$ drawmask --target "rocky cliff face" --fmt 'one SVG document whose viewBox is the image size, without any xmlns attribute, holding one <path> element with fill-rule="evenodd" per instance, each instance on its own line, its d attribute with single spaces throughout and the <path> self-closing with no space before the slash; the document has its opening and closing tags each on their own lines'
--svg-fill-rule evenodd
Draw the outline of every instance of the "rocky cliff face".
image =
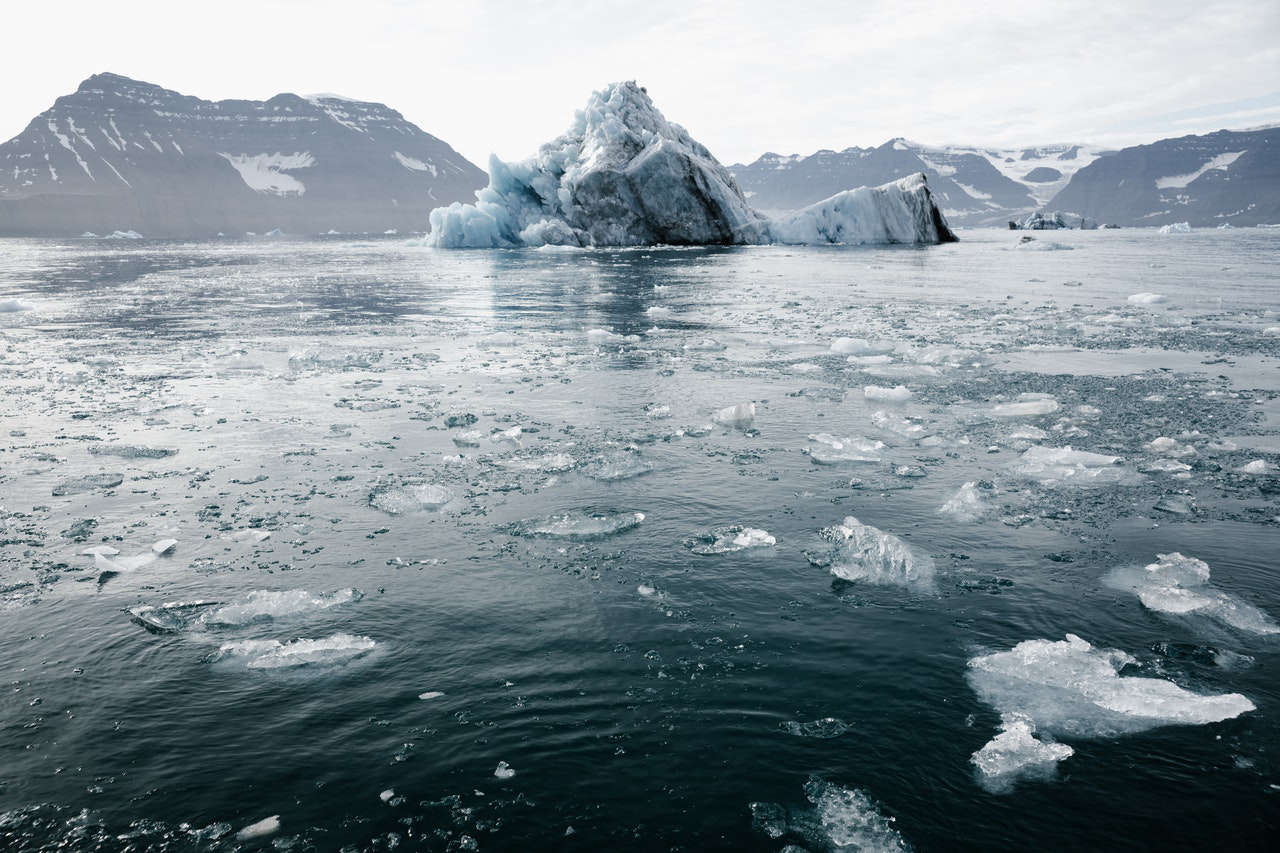
<svg viewBox="0 0 1280 853">
<path fill-rule="evenodd" d="M 264 102 L 237 100 L 211 102 L 112 74 L 97 74 L 35 118 L 20 135 L 0 146 L 0 236 L 66 236 L 131 229 L 149 237 L 199 237 L 275 230 L 290 233 L 424 231 L 431 208 L 471 196 L 487 180 L 484 173 L 441 140 L 429 135 L 385 105 L 327 96 L 278 95 Z"/>
</svg>

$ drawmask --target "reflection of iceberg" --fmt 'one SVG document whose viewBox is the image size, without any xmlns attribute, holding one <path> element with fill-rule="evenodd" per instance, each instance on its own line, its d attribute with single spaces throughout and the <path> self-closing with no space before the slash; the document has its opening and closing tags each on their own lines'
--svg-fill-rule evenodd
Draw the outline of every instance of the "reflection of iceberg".
<svg viewBox="0 0 1280 853">
<path fill-rule="evenodd" d="M 793 243 L 935 243 L 955 240 L 920 173 L 880 187 L 849 190 L 797 212 L 771 220 L 751 209 L 732 175 L 681 126 L 667 122 L 636 82 L 616 83 L 593 95 L 565 134 L 543 145 L 534 157 L 510 164 L 491 157 L 489 186 L 477 192 L 475 204 L 454 204 L 431 211 L 429 243 L 442 248 L 493 248 L 552 245 L 595 246 Z"/>
</svg>

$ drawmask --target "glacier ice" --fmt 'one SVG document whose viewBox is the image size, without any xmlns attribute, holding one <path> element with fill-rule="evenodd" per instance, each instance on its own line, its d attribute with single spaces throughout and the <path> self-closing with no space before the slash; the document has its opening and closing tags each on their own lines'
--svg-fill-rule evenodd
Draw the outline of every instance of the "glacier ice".
<svg viewBox="0 0 1280 853">
<path fill-rule="evenodd" d="M 259 590 L 249 592 L 242 601 L 225 605 L 202 615 L 200 621 L 207 626 L 239 626 L 326 609 L 358 601 L 363 597 L 363 592 L 353 588 L 343 588 L 330 593 L 313 593 L 303 589 L 292 589 L 279 591 Z"/>
<path fill-rule="evenodd" d="M 490 184 L 477 192 L 475 204 L 457 203 L 431 211 L 428 244 L 440 248 L 500 248 L 556 246 L 601 246 L 796 243 L 936 243 L 956 240 L 920 173 L 878 187 L 851 189 L 799 211 L 770 220 L 751 208 L 732 175 L 682 127 L 666 120 L 642 87 L 629 80 L 595 92 L 564 134 L 541 146 L 535 156 L 515 163 L 489 158 Z"/>
<path fill-rule="evenodd" d="M 1036 445 L 1027 449 L 1012 466 L 1013 472 L 1047 486 L 1087 487 L 1109 485 L 1122 485 L 1134 483 L 1138 476 L 1121 465 L 1121 458 L 1084 451 L 1075 450 L 1071 447 L 1057 448 Z"/>
<path fill-rule="evenodd" d="M 1131 295 L 1127 297 L 1127 302 L 1136 305 L 1148 305 L 1159 304 L 1167 302 L 1168 298 L 1162 294 L 1151 292 L 1139 292 Z"/>
<path fill-rule="evenodd" d="M 1016 776 L 1035 770 L 1051 770 L 1056 763 L 1073 755 L 1074 750 L 1068 745 L 1035 738 L 1035 725 L 1027 716 L 1014 712 L 1003 715 L 1000 733 L 971 756 L 971 761 L 981 772 L 984 786 L 997 791 L 1004 790 Z"/>
<path fill-rule="evenodd" d="M 509 530 L 516 535 L 527 537 L 584 540 L 600 538 L 628 531 L 638 526 L 646 516 L 640 512 L 596 512 L 574 511 L 566 513 L 521 520 L 511 525 Z"/>
<path fill-rule="evenodd" d="M 979 484 L 975 481 L 970 481 L 963 484 L 952 497 L 947 500 L 939 509 L 940 513 L 945 514 L 962 521 L 973 521 L 980 517 L 987 509 L 986 505 L 979 490 Z"/>
<path fill-rule="evenodd" d="M 820 536 L 833 547 L 828 554 L 809 557 L 811 561 L 828 567 L 833 575 L 844 580 L 905 587 L 923 591 L 933 590 L 935 565 L 929 556 L 918 552 L 900 538 L 863 523 L 853 516 L 848 516 L 839 524 L 822 530 Z"/>
<path fill-rule="evenodd" d="M 693 553 L 706 556 L 730 553 L 747 549 L 772 546 L 776 544 L 776 538 L 765 530 L 739 525 L 713 529 L 707 534 L 688 539 L 686 544 Z"/>
<path fill-rule="evenodd" d="M 1209 584 L 1210 568 L 1204 561 L 1174 552 L 1166 554 L 1157 554 L 1157 562 L 1142 567 L 1130 565 L 1114 568 L 1102 581 L 1107 587 L 1135 593 L 1146 608 L 1159 612 L 1176 615 L 1203 615 L 1249 633 L 1268 635 L 1280 633 L 1280 626 L 1266 614 L 1252 605 Z"/>
<path fill-rule="evenodd" d="M 1162 226 L 1158 229 L 1158 233 L 1166 235 L 1173 234 L 1190 233 L 1192 228 L 1189 222 L 1178 222 Z"/>
<path fill-rule="evenodd" d="M 274 669 L 291 668 L 312 665 L 331 665 L 344 663 L 367 654 L 375 648 L 377 643 L 369 637 L 337 633 L 328 637 L 317 639 L 301 638 L 288 641 L 252 639 L 229 642 L 221 645 L 213 660 L 243 662 L 247 669 Z"/>
</svg>

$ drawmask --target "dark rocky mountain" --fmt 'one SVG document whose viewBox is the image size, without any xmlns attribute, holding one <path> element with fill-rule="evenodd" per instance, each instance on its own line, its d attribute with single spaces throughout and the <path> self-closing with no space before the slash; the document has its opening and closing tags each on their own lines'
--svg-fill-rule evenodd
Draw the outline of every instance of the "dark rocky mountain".
<svg viewBox="0 0 1280 853">
<path fill-rule="evenodd" d="M 1221 131 L 1201 136 L 1186 136 L 1123 149 L 1080 170 L 1053 200 L 1052 207 L 1110 224 L 1158 226 L 1182 221 L 1201 227 L 1228 224 L 1241 226 L 1280 222 L 1280 126 L 1250 131 Z"/>
<path fill-rule="evenodd" d="M 327 96 L 280 94 L 264 102 L 240 100 L 207 101 L 106 72 L 86 79 L 75 93 L 61 97 L 18 136 L 0 146 L 0 236 L 72 236 L 87 232 L 135 231 L 149 237 L 200 237 L 280 230 L 287 233 L 426 231 L 430 209 L 455 201 L 470 200 L 488 176 L 444 142 L 425 132 L 385 105 Z"/>
<path fill-rule="evenodd" d="M 1077 170 L 1105 153 L 1089 146 L 1063 145 L 1008 150 L 960 146 L 928 146 L 896 138 L 876 148 L 848 148 L 842 151 L 822 150 L 810 156 L 766 154 L 751 164 L 729 167 L 752 204 L 762 210 L 790 210 L 808 205 L 851 187 L 876 186 L 922 170 L 927 176 L 932 193 L 953 225 L 1004 225 L 1009 219 L 1020 219 L 1047 203 Z"/>
</svg>

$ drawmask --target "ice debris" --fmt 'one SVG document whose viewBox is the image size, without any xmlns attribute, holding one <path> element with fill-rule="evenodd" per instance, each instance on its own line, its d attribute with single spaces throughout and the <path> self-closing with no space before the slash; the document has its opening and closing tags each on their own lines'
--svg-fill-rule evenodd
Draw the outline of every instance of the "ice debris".
<svg viewBox="0 0 1280 853">
<path fill-rule="evenodd" d="M 1017 777 L 1039 771 L 1045 775 L 1051 773 L 1056 764 L 1074 754 L 1073 748 L 1065 744 L 1035 738 L 1035 728 L 1031 720 L 1023 714 L 1015 712 L 1002 715 L 1001 732 L 970 757 L 981 775 L 982 784 L 990 790 L 1000 792 L 1008 789 Z"/>
<path fill-rule="evenodd" d="M 870 440 L 860 436 L 848 437 L 837 437 L 827 433 L 809 434 L 808 439 L 813 443 L 805 450 L 813 463 L 821 465 L 831 465 L 849 462 L 868 463 L 880 462 L 881 457 L 880 451 L 886 447 L 882 441 Z"/>
<path fill-rule="evenodd" d="M 245 841 L 263 837 L 276 833 L 280 828 L 279 815 L 272 815 L 244 827 L 236 833 L 235 838 L 239 841 Z"/>
<path fill-rule="evenodd" d="M 1058 402 L 1052 395 L 1035 393 L 1019 394 L 1018 401 L 998 404 L 992 408 L 991 414 L 998 418 L 1009 418 L 1041 416 L 1056 412 L 1060 407 Z"/>
<path fill-rule="evenodd" d="M 873 386 L 864 386 L 864 397 L 868 402 L 904 403 L 912 397 L 912 392 L 902 384 L 893 387 Z"/>
<path fill-rule="evenodd" d="M 979 489 L 979 483 L 975 481 L 970 481 L 963 484 L 952 497 L 947 500 L 939 509 L 940 513 L 945 514 L 962 521 L 973 521 L 982 516 L 986 510 L 986 506 Z"/>
<path fill-rule="evenodd" d="M 1130 565 L 1115 568 L 1102 579 L 1107 587 L 1135 593 L 1144 606 L 1157 612 L 1174 615 L 1201 615 L 1250 633 L 1267 635 L 1280 633 L 1280 625 L 1256 607 L 1209 584 L 1210 568 L 1204 561 L 1174 552 L 1166 554 L 1157 554 L 1157 562 L 1142 567 Z"/>
<path fill-rule="evenodd" d="M 1131 484 L 1139 476 L 1120 465 L 1121 459 L 1117 457 L 1077 450 L 1070 447 L 1055 448 L 1036 445 L 1027 449 L 1012 466 L 1013 472 L 1051 487 L 1086 487 Z"/>
<path fill-rule="evenodd" d="M 316 665 L 334 665 L 341 664 L 366 655 L 378 645 L 372 638 L 344 633 L 337 633 L 328 637 L 317 639 L 301 638 L 289 641 L 255 639 L 230 642 L 221 645 L 213 660 L 243 662 L 247 669 L 277 669 Z"/>
<path fill-rule="evenodd" d="M 931 590 L 934 584 L 935 564 L 930 556 L 919 553 L 900 538 L 863 523 L 853 516 L 848 516 L 840 524 L 821 530 L 821 538 L 832 546 L 829 553 L 810 555 L 810 561 L 828 568 L 833 575 L 844 580 L 905 587 L 923 591 Z"/>
<path fill-rule="evenodd" d="M 775 803 L 755 802 L 750 804 L 753 827 L 773 840 L 789 835 L 797 837 L 816 849 L 833 849 L 859 851 L 866 853 L 905 853 L 911 848 L 894 827 L 895 819 L 882 814 L 877 803 L 865 791 L 842 787 L 813 775 L 803 787 L 810 808 L 790 809 Z"/>
<path fill-rule="evenodd" d="M 419 510 L 438 510 L 450 502 L 454 497 L 452 490 L 445 486 L 434 484 L 415 484 L 403 486 L 391 486 L 378 489 L 370 494 L 369 503 L 373 507 L 391 515 L 398 515 Z"/>
<path fill-rule="evenodd" d="M 1168 302 L 1168 298 L 1164 295 L 1152 292 L 1139 292 L 1131 295 L 1127 297 L 1127 302 L 1136 305 L 1150 305 Z"/>
<path fill-rule="evenodd" d="M 776 544 L 776 538 L 764 530 L 740 525 L 712 529 L 709 533 L 687 540 L 686 544 L 693 553 L 706 556 L 735 552 L 751 548 L 768 547 Z"/>
<path fill-rule="evenodd" d="M 500 761 L 497 766 L 493 775 L 497 778 L 503 780 L 512 778 L 516 775 L 516 771 L 505 761 Z"/>
<path fill-rule="evenodd" d="M 646 517 L 642 512 L 601 512 L 573 511 L 571 512 L 521 520 L 509 526 L 510 532 L 518 536 L 578 540 L 587 540 L 601 538 L 631 530 L 638 526 Z"/>
<path fill-rule="evenodd" d="M 1157 232 L 1163 235 L 1189 233 L 1193 230 L 1189 222 L 1182 222 L 1172 223 L 1161 226 Z"/>
<path fill-rule="evenodd" d="M 715 423 L 737 429 L 749 429 L 754 423 L 756 409 L 754 401 L 739 404 L 722 409 L 712 415 L 712 419 Z"/>
</svg>

